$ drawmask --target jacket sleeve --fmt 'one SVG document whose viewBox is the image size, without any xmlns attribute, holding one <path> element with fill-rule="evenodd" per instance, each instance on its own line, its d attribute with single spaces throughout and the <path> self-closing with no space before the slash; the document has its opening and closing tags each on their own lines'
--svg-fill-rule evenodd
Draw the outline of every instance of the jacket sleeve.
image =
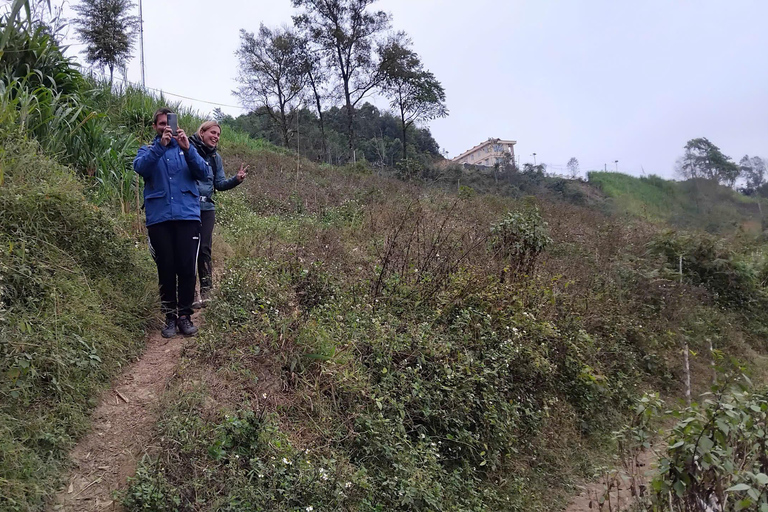
<svg viewBox="0 0 768 512">
<path fill-rule="evenodd" d="M 217 153 L 215 157 L 216 167 L 214 171 L 214 190 L 223 191 L 229 190 L 237 186 L 241 183 L 236 176 L 227 179 L 223 169 L 223 164 L 220 156 Z"/>
<path fill-rule="evenodd" d="M 193 178 L 200 181 L 208 178 L 209 174 L 209 166 L 200 155 L 194 145 L 190 144 L 189 150 L 184 152 L 185 159 L 190 170 Z"/>
<path fill-rule="evenodd" d="M 164 155 L 164 149 L 158 142 L 148 146 L 143 146 L 139 149 L 136 157 L 134 160 L 133 165 L 135 172 L 142 176 L 145 180 L 151 178 L 157 162 Z"/>
</svg>

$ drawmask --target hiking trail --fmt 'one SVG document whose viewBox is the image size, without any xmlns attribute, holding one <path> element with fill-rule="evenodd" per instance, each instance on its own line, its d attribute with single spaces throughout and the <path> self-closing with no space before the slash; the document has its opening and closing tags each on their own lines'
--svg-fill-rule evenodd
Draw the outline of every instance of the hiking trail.
<svg viewBox="0 0 768 512">
<path fill-rule="evenodd" d="M 607 511 L 618 512 L 631 510 L 637 501 L 635 493 L 646 495 L 649 478 L 648 473 L 659 458 L 653 449 L 646 449 L 638 454 L 637 459 L 628 462 L 629 471 L 624 467 L 619 467 L 615 472 L 581 486 L 582 491 L 578 496 L 574 497 L 564 512 L 594 512 Z M 598 501 L 602 498 L 604 500 L 602 504 Z"/>
<path fill-rule="evenodd" d="M 158 405 L 164 390 L 175 371 L 187 339 L 180 335 L 167 339 L 163 338 L 158 329 L 147 336 L 146 350 L 137 361 L 130 365 L 114 382 L 113 386 L 102 394 L 99 404 L 92 414 L 91 430 L 77 444 L 70 454 L 72 468 L 63 488 L 58 491 L 47 510 L 59 512 L 123 511 L 124 507 L 112 497 L 115 490 L 126 490 L 128 477 L 133 476 L 138 461 L 150 450 L 154 427 L 158 417 Z M 197 313 L 192 317 L 196 325 L 201 326 L 200 317 Z"/>
</svg>

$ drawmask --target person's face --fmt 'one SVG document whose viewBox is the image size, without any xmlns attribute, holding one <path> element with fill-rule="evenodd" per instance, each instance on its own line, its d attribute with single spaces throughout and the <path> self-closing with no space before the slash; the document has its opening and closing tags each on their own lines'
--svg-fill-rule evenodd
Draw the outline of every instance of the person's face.
<svg viewBox="0 0 768 512">
<path fill-rule="evenodd" d="M 202 133 L 202 139 L 205 145 L 212 148 L 217 146 L 220 137 L 221 129 L 217 126 L 213 126 L 208 130 Z"/>
<path fill-rule="evenodd" d="M 167 114 L 159 114 L 156 122 L 153 126 L 159 136 L 162 137 L 165 130 L 168 125 L 167 120 Z"/>
</svg>

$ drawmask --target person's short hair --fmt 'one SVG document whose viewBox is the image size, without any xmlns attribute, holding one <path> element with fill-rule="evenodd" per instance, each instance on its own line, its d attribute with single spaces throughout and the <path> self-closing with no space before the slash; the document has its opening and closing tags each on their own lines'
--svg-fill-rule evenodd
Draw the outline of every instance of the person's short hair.
<svg viewBox="0 0 768 512">
<path fill-rule="evenodd" d="M 221 127 L 217 121 L 210 120 L 202 123 L 198 129 L 197 132 L 198 137 L 201 137 L 203 133 L 209 130 L 215 126 L 215 127 L 219 127 L 221 130 Z"/>
<path fill-rule="evenodd" d="M 155 112 L 153 118 L 153 125 L 157 125 L 158 117 L 161 115 L 166 115 L 172 112 L 172 110 L 166 107 L 162 107 Z"/>
</svg>

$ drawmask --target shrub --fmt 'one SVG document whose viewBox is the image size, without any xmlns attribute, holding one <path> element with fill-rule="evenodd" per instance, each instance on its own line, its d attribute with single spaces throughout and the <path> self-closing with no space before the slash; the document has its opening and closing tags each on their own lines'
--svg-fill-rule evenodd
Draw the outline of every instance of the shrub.
<svg viewBox="0 0 768 512">
<path fill-rule="evenodd" d="M 548 225 L 542 218 L 538 208 L 534 205 L 517 211 L 510 212 L 500 221 L 492 226 L 490 242 L 495 257 L 504 262 L 505 266 L 500 277 L 503 282 L 507 273 L 512 272 L 513 278 L 532 273 L 541 253 L 553 242 L 548 233 Z"/>
<path fill-rule="evenodd" d="M 81 185 L 68 170 L 39 155 L 37 144 L 18 135 L 3 133 L 0 166 L 4 171 L 4 184 L 0 189 L 0 376 L 0 430 L 6 442 L 0 443 L 0 509 L 24 511 L 41 503 L 55 488 L 56 477 L 66 453 L 85 428 L 95 393 L 141 348 L 143 330 L 155 304 L 151 265 L 146 255 L 120 233 L 114 222 L 102 211 L 86 201 Z"/>
<path fill-rule="evenodd" d="M 669 444 L 663 457 L 659 460 L 657 473 L 652 482 L 655 510 L 686 511 L 718 510 L 729 511 L 768 509 L 768 443 L 766 439 L 766 422 L 768 418 L 768 393 L 764 390 L 751 390 L 746 385 L 727 390 L 722 389 L 706 394 L 703 401 L 677 413 L 680 421 L 672 428 Z"/>
</svg>

